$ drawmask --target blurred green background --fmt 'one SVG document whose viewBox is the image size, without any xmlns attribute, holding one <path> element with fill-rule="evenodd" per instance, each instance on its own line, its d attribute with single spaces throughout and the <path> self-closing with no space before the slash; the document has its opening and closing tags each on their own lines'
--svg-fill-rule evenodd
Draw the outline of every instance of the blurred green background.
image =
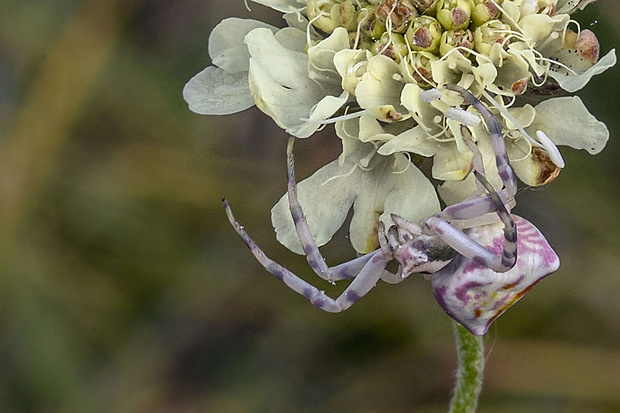
<svg viewBox="0 0 620 413">
<path fill-rule="evenodd" d="M 219 20 L 231 16 L 262 19 L 281 26 L 279 14 L 254 4 L 250 14 L 240 1 L 206 0 L 7 0 L 0 7 L 0 339 L 0 412 L 443 412 L 447 407 L 456 362 L 450 320 L 434 301 L 429 283 L 416 276 L 397 286 L 381 284 L 352 309 L 337 315 L 322 313 L 261 269 L 226 221 L 219 199 L 226 194 L 240 219 L 269 254 L 310 280 L 315 280 L 302 259 L 276 244 L 268 211 L 285 190 L 285 134 L 255 108 L 234 116 L 206 117 L 190 113 L 180 93 L 185 82 L 208 63 L 207 37 Z M 480 412 L 620 412 L 620 252 L 619 71 L 617 67 L 594 79 L 580 95 L 592 113 L 608 125 L 612 135 L 605 151 L 597 156 L 564 148 L 568 168 L 549 187 L 521 192 L 517 211 L 542 229 L 562 259 L 562 267 L 498 320 L 485 339 L 489 354 Z M 602 0 L 577 16 L 583 28 L 595 27 L 604 53 L 618 44 L 620 3 Z M 298 145 L 300 179 L 337 156 L 340 146 L 330 127 L 325 132 Z M 332 264 L 354 256 L 343 234 L 324 250 Z M 333 294 L 339 291 L 316 281 Z"/>
</svg>

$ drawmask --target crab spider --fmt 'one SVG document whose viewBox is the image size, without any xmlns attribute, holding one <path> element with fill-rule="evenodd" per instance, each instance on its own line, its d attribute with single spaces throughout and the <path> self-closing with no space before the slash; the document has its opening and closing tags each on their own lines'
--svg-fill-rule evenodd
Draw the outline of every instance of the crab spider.
<svg viewBox="0 0 620 413">
<path fill-rule="evenodd" d="M 469 139 L 467 143 L 474 154 L 473 160 L 478 189 L 470 198 L 416 224 L 396 215 L 392 215 L 394 224 L 386 231 L 383 222 L 378 223 L 379 249 L 332 268 L 327 265 L 310 231 L 297 197 L 293 150 L 294 138 L 290 137 L 287 149 L 287 191 L 291 214 L 308 263 L 318 276 L 330 282 L 348 279 L 353 280 L 340 296 L 334 299 L 266 256 L 235 218 L 226 198 L 223 203 L 229 221 L 263 267 L 277 278 L 322 310 L 335 313 L 346 310 L 371 290 L 380 279 L 391 284 L 399 283 L 413 273 L 430 273 L 435 297 L 445 311 L 474 334 L 483 335 L 493 321 L 527 292 L 536 283 L 559 267 L 559 259 L 538 229 L 525 219 L 509 213 L 508 207 L 513 201 L 517 186 L 515 174 L 509 163 L 499 123 L 493 114 L 481 102 L 465 89 L 455 85 L 445 85 L 475 107 L 485 120 L 496 158 L 497 169 L 505 187 L 497 193 L 486 179 L 481 156 L 475 143 Z M 462 222 L 478 219 L 489 214 L 496 214 L 499 218 L 492 223 L 467 227 Z M 385 266 L 394 259 L 400 265 L 397 274 L 386 271 Z M 467 128 L 463 127 L 464 137 L 470 137 Z"/>
</svg>

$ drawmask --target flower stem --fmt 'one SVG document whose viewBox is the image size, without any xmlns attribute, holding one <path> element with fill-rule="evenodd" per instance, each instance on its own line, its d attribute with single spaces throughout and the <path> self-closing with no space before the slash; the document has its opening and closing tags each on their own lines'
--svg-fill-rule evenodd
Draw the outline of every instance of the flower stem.
<svg viewBox="0 0 620 413">
<path fill-rule="evenodd" d="M 482 337 L 472 335 L 468 330 L 458 323 L 453 321 L 457 349 L 458 359 L 458 369 L 456 375 L 456 383 L 453 396 L 450 405 L 449 413 L 471 413 L 476 411 L 478 400 L 482 385 L 485 359 L 484 358 L 484 349 Z"/>
</svg>

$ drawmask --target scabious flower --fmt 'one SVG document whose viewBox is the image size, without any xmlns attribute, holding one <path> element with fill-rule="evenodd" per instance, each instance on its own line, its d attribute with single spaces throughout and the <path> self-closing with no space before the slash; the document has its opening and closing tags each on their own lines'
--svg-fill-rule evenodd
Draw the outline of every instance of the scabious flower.
<svg viewBox="0 0 620 413">
<path fill-rule="evenodd" d="M 590 79 L 616 63 L 614 49 L 599 59 L 599 44 L 593 31 L 581 30 L 570 14 L 594 0 L 253 0 L 283 13 L 287 26 L 280 29 L 255 20 L 226 19 L 215 28 L 208 41 L 212 64 L 189 81 L 183 93 L 193 111 L 205 114 L 229 114 L 256 105 L 288 133 L 299 138 L 307 138 L 324 125 L 332 122 L 344 148 L 341 157 L 299 184 L 299 195 L 312 232 L 319 245 L 326 243 L 343 223 L 350 208 L 355 207 L 350 232 L 353 247 L 359 252 L 369 252 L 377 247 L 376 226 L 379 219 L 390 226 L 393 212 L 415 223 L 441 210 L 434 188 L 417 168 L 425 158 L 432 158 L 432 176 L 442 182 L 438 192 L 447 204 L 458 202 L 470 195 L 475 188 L 472 157 L 460 127 L 467 125 L 482 154 L 488 179 L 496 188 L 501 186 L 487 132 L 475 109 L 464 107 L 461 96 L 442 87 L 447 83 L 460 85 L 481 98 L 500 120 L 510 161 L 520 179 L 529 186 L 542 185 L 552 180 L 564 165 L 557 146 L 566 145 L 595 154 L 602 150 L 609 136 L 607 128 L 589 113 L 578 97 L 553 97 L 534 105 L 522 101 L 525 94 L 543 96 L 559 89 L 572 93 L 584 87 Z M 284 196 L 271 212 L 280 243 L 297 252 L 302 252 L 287 208 L 288 202 Z"/>
</svg>

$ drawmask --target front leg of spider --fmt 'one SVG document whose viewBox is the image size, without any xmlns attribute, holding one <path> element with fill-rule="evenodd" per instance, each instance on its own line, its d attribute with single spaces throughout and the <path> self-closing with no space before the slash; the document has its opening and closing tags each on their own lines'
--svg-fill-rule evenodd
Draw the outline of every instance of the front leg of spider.
<svg viewBox="0 0 620 413">
<path fill-rule="evenodd" d="M 484 175 L 484 168 L 481 155 L 473 141 L 466 141 L 473 153 L 474 165 L 474 171 L 479 187 L 489 192 L 487 196 L 468 200 L 447 208 L 443 212 L 424 221 L 423 225 L 430 233 L 434 233 L 448 245 L 462 255 L 485 267 L 497 272 L 505 272 L 509 270 L 515 265 L 516 257 L 517 230 L 514 222 L 510 214 L 500 196 L 489 183 Z M 504 184 L 505 192 L 512 197 L 516 191 L 516 177 L 512 168 L 509 163 L 507 154 L 499 123 L 495 116 L 476 98 L 464 88 L 454 85 L 447 85 L 446 88 L 458 92 L 462 97 L 473 105 L 484 118 L 495 154 L 496 166 Z M 499 254 L 489 250 L 474 240 L 467 234 L 456 228 L 449 221 L 453 219 L 469 219 L 476 218 L 491 212 L 496 213 L 504 225 L 504 233 L 503 248 Z M 465 130 L 464 136 L 469 137 L 469 131 Z"/>
<path fill-rule="evenodd" d="M 473 105 L 483 118 L 487 127 L 491 143 L 495 154 L 498 173 L 504 184 L 504 188 L 497 192 L 505 205 L 512 203 L 517 189 L 517 181 L 515 173 L 509 163 L 504 140 L 499 122 L 489 109 L 467 90 L 457 85 L 444 85 L 448 89 L 457 92 L 468 102 Z M 475 197 L 454 205 L 449 206 L 437 216 L 448 221 L 454 219 L 459 220 L 479 217 L 489 212 L 493 212 L 495 203 L 490 195 Z M 482 159 L 474 143 L 466 140 L 466 142 L 474 154 L 474 169 L 483 176 L 485 175 Z M 469 130 L 465 130 L 464 136 L 470 136 Z"/>
<path fill-rule="evenodd" d="M 403 280 L 400 276 L 385 270 L 386 265 L 393 257 L 378 250 L 333 267 L 327 265 L 312 235 L 297 196 L 297 186 L 295 176 L 295 167 L 293 149 L 295 138 L 290 137 L 287 147 L 287 191 L 291 215 L 308 263 L 314 272 L 322 278 L 331 282 L 346 279 L 354 279 L 341 295 L 335 300 L 329 297 L 322 291 L 308 283 L 281 265 L 268 258 L 236 220 L 227 201 L 223 200 L 224 207 L 230 222 L 233 227 L 265 269 L 282 281 L 292 289 L 305 297 L 320 309 L 330 312 L 340 312 L 348 308 L 372 289 L 380 278 L 389 283 L 397 283 Z"/>
<path fill-rule="evenodd" d="M 287 195 L 289 203 L 289 207 L 296 231 L 302 246 L 307 261 L 312 270 L 320 277 L 330 282 L 354 278 L 363 268 L 372 257 L 374 253 L 370 253 L 339 265 L 333 267 L 329 267 L 321 253 L 311 232 L 298 197 L 297 185 L 295 173 L 295 159 L 293 150 L 295 141 L 295 137 L 290 137 L 287 146 Z M 403 280 L 398 276 L 385 270 L 381 273 L 381 278 L 388 283 L 396 283 Z"/>
<path fill-rule="evenodd" d="M 352 261 L 352 266 L 357 268 L 361 266 L 359 273 L 355 275 L 353 280 L 341 295 L 334 300 L 317 288 L 299 277 L 288 269 L 269 258 L 247 233 L 244 228 L 235 218 L 231 208 L 226 199 L 223 199 L 223 205 L 228 218 L 232 226 L 245 243 L 262 266 L 269 272 L 293 290 L 307 298 L 313 305 L 325 311 L 335 313 L 346 310 L 372 289 L 383 274 L 385 266 L 392 257 L 385 257 L 381 250 L 377 250 L 357 259 Z"/>
</svg>

